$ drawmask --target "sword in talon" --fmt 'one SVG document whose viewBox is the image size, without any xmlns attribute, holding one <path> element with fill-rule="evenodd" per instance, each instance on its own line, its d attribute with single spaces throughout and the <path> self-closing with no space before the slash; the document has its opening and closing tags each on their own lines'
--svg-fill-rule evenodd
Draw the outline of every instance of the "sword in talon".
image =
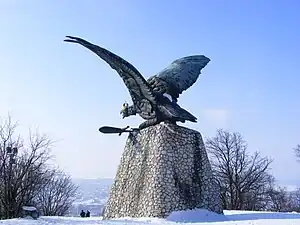
<svg viewBox="0 0 300 225">
<path fill-rule="evenodd" d="M 136 129 L 137 128 L 128 130 L 129 126 L 128 126 L 124 128 L 120 128 L 107 126 L 102 126 L 104 127 L 99 128 L 99 130 L 101 133 L 108 134 L 118 134 L 119 136 L 123 133 L 126 132 L 130 132 L 128 133 L 135 131 Z"/>
</svg>

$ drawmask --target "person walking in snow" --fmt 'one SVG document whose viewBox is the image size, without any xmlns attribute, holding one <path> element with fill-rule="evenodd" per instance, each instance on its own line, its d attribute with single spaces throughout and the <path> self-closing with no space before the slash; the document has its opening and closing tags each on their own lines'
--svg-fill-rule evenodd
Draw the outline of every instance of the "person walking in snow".
<svg viewBox="0 0 300 225">
<path fill-rule="evenodd" d="M 86 217 L 90 217 L 90 211 L 87 210 Z"/>
<path fill-rule="evenodd" d="M 84 211 L 82 210 L 80 214 L 81 217 L 85 217 L 86 215 Z"/>
</svg>

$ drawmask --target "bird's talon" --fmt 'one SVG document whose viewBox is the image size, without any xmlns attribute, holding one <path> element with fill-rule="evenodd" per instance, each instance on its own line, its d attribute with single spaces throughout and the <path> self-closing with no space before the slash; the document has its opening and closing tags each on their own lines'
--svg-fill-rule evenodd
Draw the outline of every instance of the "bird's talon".
<svg viewBox="0 0 300 225">
<path fill-rule="evenodd" d="M 131 131 L 133 132 L 137 132 L 141 130 L 138 128 L 132 128 Z"/>
<path fill-rule="evenodd" d="M 121 129 L 124 131 L 125 131 L 131 126 L 127 126 L 124 128 Z"/>
</svg>

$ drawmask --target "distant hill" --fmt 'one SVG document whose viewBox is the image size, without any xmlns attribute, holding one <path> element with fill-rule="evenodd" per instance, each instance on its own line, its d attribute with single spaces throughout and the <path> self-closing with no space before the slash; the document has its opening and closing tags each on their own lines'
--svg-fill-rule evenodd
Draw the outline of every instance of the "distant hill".
<svg viewBox="0 0 300 225">
<path fill-rule="evenodd" d="M 81 210 L 88 210 L 91 212 L 91 216 L 98 216 L 102 214 L 103 208 L 107 201 L 110 189 L 113 182 L 113 178 L 106 178 L 90 179 L 86 179 L 76 178 L 72 180 L 79 188 L 77 194 L 77 198 L 73 205 L 69 211 L 68 216 L 79 216 Z"/>
</svg>

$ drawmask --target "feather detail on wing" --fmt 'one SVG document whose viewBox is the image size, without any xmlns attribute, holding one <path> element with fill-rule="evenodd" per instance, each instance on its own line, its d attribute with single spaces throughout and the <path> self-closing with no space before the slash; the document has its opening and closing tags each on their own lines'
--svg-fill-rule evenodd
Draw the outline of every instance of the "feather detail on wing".
<svg viewBox="0 0 300 225">
<path fill-rule="evenodd" d="M 141 103 L 143 108 L 150 108 L 147 110 L 151 111 L 153 106 L 156 105 L 156 100 L 151 87 L 135 67 L 125 60 L 119 56 L 113 53 L 108 50 L 101 47 L 93 44 L 83 39 L 77 37 L 65 36 L 70 39 L 63 40 L 67 42 L 77 43 L 85 47 L 96 54 L 107 63 L 109 64 L 111 68 L 117 71 L 120 76 L 123 80 L 128 89 L 134 103 L 138 108 Z"/>
<path fill-rule="evenodd" d="M 177 99 L 182 92 L 186 90 L 194 84 L 198 78 L 201 73 L 201 70 L 209 63 L 210 59 L 203 55 L 193 55 L 178 59 L 174 61 L 167 67 L 163 70 L 157 74 L 149 78 L 147 81 L 155 92 L 164 93 L 171 95 L 173 99 Z"/>
<path fill-rule="evenodd" d="M 184 122 L 186 121 L 197 122 L 197 118 L 193 115 L 175 103 L 170 103 L 172 104 L 166 104 L 163 106 L 164 108 L 159 109 L 162 110 L 167 114 L 168 114 L 170 118 L 173 118 L 179 121 Z M 159 108 L 162 106 L 158 106 Z"/>
</svg>

